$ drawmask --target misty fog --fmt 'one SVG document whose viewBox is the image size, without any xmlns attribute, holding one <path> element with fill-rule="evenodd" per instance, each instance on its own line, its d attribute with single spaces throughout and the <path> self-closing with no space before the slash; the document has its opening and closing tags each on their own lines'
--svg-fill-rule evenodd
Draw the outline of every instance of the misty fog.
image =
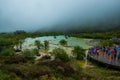
<svg viewBox="0 0 120 80">
<path fill-rule="evenodd" d="M 76 29 L 80 28 L 82 29 L 86 27 L 87 29 L 88 27 L 90 28 L 98 26 L 100 27 L 101 26 L 108 28 L 110 27 L 111 28 L 120 26 L 120 0 L 0 0 L 0 32 L 8 32 L 17 30 L 36 31 L 42 31 L 61 30 L 65 31 L 67 30 L 71 30 L 75 27 L 77 27 Z"/>
</svg>

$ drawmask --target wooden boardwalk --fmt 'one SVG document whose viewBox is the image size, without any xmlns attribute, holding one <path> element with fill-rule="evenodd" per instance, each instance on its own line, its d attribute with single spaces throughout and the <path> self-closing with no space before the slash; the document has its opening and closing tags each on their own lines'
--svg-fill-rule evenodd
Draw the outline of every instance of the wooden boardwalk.
<svg viewBox="0 0 120 80">
<path fill-rule="evenodd" d="M 103 64 L 100 66 L 107 65 L 109 67 L 116 68 L 114 69 L 119 69 L 120 71 L 120 64 L 116 59 L 112 61 L 110 60 L 112 59 L 107 58 L 104 54 L 104 56 L 100 54 L 99 56 L 95 55 L 94 56 L 90 55 L 87 56 L 91 59 L 93 60 L 91 61 L 99 62 Z"/>
</svg>

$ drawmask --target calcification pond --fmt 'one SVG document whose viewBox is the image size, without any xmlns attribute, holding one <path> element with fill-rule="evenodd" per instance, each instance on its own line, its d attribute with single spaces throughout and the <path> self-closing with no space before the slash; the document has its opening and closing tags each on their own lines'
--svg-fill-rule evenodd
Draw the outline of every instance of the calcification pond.
<svg viewBox="0 0 120 80">
<path fill-rule="evenodd" d="M 73 37 L 69 37 L 65 38 L 65 36 L 56 36 L 56 38 L 53 36 L 44 36 L 42 37 L 30 38 L 26 38 L 25 41 L 22 46 L 24 51 L 24 49 L 33 49 L 37 47 L 34 45 L 35 40 L 38 40 L 42 43 L 44 43 L 45 40 L 48 40 L 50 44 L 49 45 L 49 52 L 50 52 L 55 48 L 59 48 L 57 47 L 62 48 L 68 53 L 70 53 L 74 46 L 80 46 L 85 49 L 89 49 L 87 48 L 92 47 L 88 44 L 91 39 L 79 38 Z M 64 47 L 59 44 L 59 41 L 63 39 L 65 39 L 67 42 L 67 47 Z"/>
</svg>

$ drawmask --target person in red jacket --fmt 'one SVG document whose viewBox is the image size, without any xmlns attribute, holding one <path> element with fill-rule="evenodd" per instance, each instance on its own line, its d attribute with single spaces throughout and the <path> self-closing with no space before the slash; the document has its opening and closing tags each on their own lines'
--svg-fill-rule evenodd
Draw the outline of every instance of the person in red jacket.
<svg viewBox="0 0 120 80">
<path fill-rule="evenodd" d="M 112 48 L 110 48 L 110 54 L 111 52 L 110 57 L 111 64 L 113 61 L 114 63 L 115 57 L 114 58 L 115 53 L 115 50 Z"/>
</svg>

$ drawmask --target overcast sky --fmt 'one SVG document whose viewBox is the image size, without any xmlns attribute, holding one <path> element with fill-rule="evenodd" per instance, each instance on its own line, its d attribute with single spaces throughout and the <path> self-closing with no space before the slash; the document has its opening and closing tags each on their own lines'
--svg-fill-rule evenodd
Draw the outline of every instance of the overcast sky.
<svg viewBox="0 0 120 80">
<path fill-rule="evenodd" d="M 90 23 L 109 21 L 109 20 L 112 21 L 118 20 L 119 23 L 120 17 L 120 0 L 0 0 L 0 32 L 6 32 L 18 30 L 23 30 L 32 31 L 45 29 L 49 29 L 53 27 L 58 27 L 58 25 L 60 25 L 59 27 L 66 25 L 70 26 L 71 25 L 80 25 Z"/>
</svg>

